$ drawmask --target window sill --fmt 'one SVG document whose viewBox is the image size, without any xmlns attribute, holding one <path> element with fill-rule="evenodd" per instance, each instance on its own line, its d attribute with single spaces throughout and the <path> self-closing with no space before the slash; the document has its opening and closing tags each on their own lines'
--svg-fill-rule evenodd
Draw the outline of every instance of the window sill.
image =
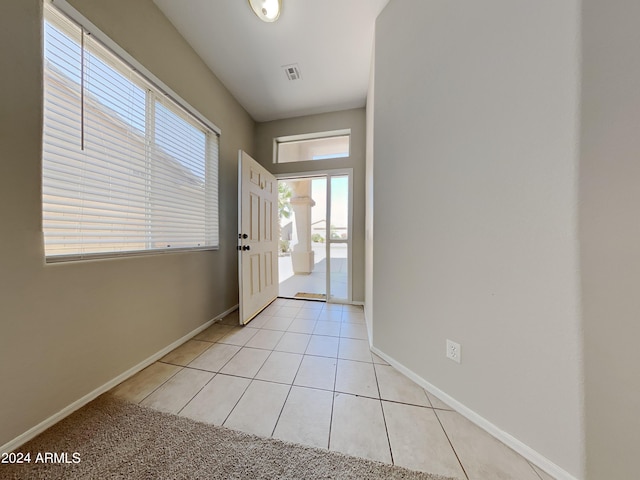
<svg viewBox="0 0 640 480">
<path fill-rule="evenodd" d="M 129 257 L 135 257 L 157 255 L 163 255 L 175 253 L 184 253 L 204 251 L 215 251 L 219 250 L 219 246 L 210 246 L 206 247 L 180 248 L 170 248 L 139 251 L 116 252 L 100 253 L 75 254 L 71 255 L 60 255 L 50 256 L 45 258 L 45 264 L 51 264 L 65 263 L 72 262 L 102 260 Z"/>
</svg>

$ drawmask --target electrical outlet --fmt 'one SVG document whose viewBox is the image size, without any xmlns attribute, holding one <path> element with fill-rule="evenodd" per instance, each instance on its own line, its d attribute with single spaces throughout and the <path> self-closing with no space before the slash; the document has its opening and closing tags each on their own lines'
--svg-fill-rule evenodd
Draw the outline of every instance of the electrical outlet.
<svg viewBox="0 0 640 480">
<path fill-rule="evenodd" d="M 448 339 L 446 341 L 446 356 L 457 363 L 461 363 L 461 345 Z"/>
</svg>

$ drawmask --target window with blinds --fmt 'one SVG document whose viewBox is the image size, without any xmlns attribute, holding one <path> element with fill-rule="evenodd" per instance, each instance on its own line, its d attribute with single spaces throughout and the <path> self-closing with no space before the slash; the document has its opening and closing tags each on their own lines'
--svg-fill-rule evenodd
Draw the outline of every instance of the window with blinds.
<svg viewBox="0 0 640 480">
<path fill-rule="evenodd" d="M 43 232 L 47 261 L 58 261 L 146 252 L 182 249 L 209 249 L 218 247 L 218 133 L 170 98 L 82 28 L 51 6 L 45 3 L 44 39 L 43 208 Z"/>
</svg>

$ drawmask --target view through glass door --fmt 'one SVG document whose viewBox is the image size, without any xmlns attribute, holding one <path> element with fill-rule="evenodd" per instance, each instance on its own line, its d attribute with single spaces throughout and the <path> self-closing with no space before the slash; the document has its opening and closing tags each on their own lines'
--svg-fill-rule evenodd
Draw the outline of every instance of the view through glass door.
<svg viewBox="0 0 640 480">
<path fill-rule="evenodd" d="M 328 185 L 329 209 L 328 216 L 330 223 L 327 238 L 327 261 L 330 274 L 328 280 L 330 296 L 332 301 L 351 301 L 349 276 L 350 242 L 349 213 L 349 175 L 333 175 L 329 176 Z"/>
<path fill-rule="evenodd" d="M 279 296 L 283 297 L 341 302 L 349 302 L 351 298 L 350 277 L 350 172 L 337 172 L 282 178 L 278 179 L 280 229 L 279 252 Z"/>
</svg>

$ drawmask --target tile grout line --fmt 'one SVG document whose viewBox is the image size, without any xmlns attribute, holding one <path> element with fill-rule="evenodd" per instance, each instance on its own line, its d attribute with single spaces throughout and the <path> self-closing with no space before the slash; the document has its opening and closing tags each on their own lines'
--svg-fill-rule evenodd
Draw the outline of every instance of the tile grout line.
<svg viewBox="0 0 640 480">
<path fill-rule="evenodd" d="M 260 371 L 264 366 L 268 360 L 271 356 L 271 354 L 275 351 L 271 350 L 268 356 L 263 361 L 260 365 L 256 372 L 251 379 L 252 381 L 257 379 L 256 378 L 256 377 Z M 241 347 L 241 350 L 245 348 L 252 348 L 250 347 L 243 347 L 245 346 Z"/>
<path fill-rule="evenodd" d="M 192 370 L 200 371 L 225 376 L 243 379 L 260 381 L 282 385 L 290 385 L 302 388 L 327 392 L 336 393 L 347 395 L 351 395 L 374 400 L 381 400 L 390 403 L 434 410 L 445 411 L 454 411 L 436 407 L 414 403 L 405 402 L 396 400 L 379 397 L 373 397 L 368 395 L 358 394 L 351 392 L 343 391 L 335 389 L 336 380 L 334 378 L 334 389 L 329 389 L 316 386 L 302 385 L 295 384 L 295 379 L 302 364 L 300 364 L 296 373 L 293 383 L 284 382 L 260 379 L 255 377 L 249 377 L 235 374 L 225 373 L 219 371 L 205 370 L 207 369 L 193 367 L 186 365 L 173 364 L 166 362 L 162 363 Z M 324 358 L 337 361 L 340 360 L 346 360 L 333 357 L 322 357 L 291 352 L 282 352 L 274 350 L 275 353 L 290 353 L 294 355 L 302 355 L 303 359 L 306 356 L 317 358 Z M 366 364 L 373 365 L 367 362 L 358 362 Z"/>
<path fill-rule="evenodd" d="M 247 377 L 243 377 L 232 375 L 227 376 L 235 376 L 233 377 L 248 379 L 249 382 L 238 399 L 221 424 L 223 426 L 235 409 L 240 401 L 244 396 L 246 392 L 255 379 L 255 375 L 251 378 Z M 244 347 L 240 347 L 240 348 L 233 357 L 221 367 L 220 370 L 230 362 Z M 256 375 L 270 356 L 270 354 L 264 361 L 256 373 Z M 225 374 L 218 372 L 218 374 L 225 375 Z"/>
<path fill-rule="evenodd" d="M 385 414 L 383 406 L 382 401 L 378 378 L 377 377 L 377 371 L 374 364 L 372 363 L 374 374 L 376 381 L 376 386 L 378 391 L 380 406 L 382 414 L 385 431 L 391 459 L 391 464 L 395 466 L 395 462 L 393 456 L 393 452 L 391 446 Z"/>
<path fill-rule="evenodd" d="M 352 392 L 348 392 L 336 391 L 336 393 L 340 393 L 350 395 L 359 396 L 357 397 L 367 398 L 375 400 L 379 400 L 394 404 L 410 406 L 420 408 L 425 408 L 431 410 L 435 410 L 434 408 L 427 406 L 423 405 L 415 404 L 382 398 L 380 393 L 380 397 L 372 397 L 368 395 L 357 394 Z"/>
<path fill-rule="evenodd" d="M 222 342 L 223 338 L 221 338 L 215 341 L 205 340 L 196 340 L 202 342 L 209 343 L 212 345 L 206 349 L 191 360 L 188 365 L 182 365 L 173 363 L 159 359 L 157 362 L 173 365 L 182 366 L 187 366 L 207 351 L 212 346 L 216 344 L 239 347 L 241 348 L 247 348 L 270 351 L 277 351 L 287 353 L 299 353 L 297 352 L 292 352 L 285 350 L 276 350 L 277 345 L 273 349 L 258 347 L 247 346 L 247 344 L 241 345 L 230 343 L 226 343 Z M 368 361 L 349 358 L 335 357 L 326 355 L 308 354 L 306 352 L 308 346 L 308 342 L 305 350 L 302 354 L 316 357 L 329 358 L 339 358 L 345 360 L 363 363 L 385 365 L 372 361 Z M 289 333 L 301 335 L 320 336 L 330 338 L 334 338 L 350 340 L 367 341 L 363 339 L 356 339 L 348 337 L 337 337 L 325 335 L 320 335 L 305 333 L 284 331 L 280 330 L 274 330 L 264 329 L 271 331 L 278 331 L 284 334 Z M 261 328 L 255 330 L 262 330 Z M 251 340 L 250 338 L 247 343 Z M 309 338 L 310 343 L 311 338 Z"/>
<path fill-rule="evenodd" d="M 536 475 L 540 480 L 542 480 L 542 478 L 536 469 L 537 468 L 534 468 L 533 464 L 527 460 L 527 462 L 530 466 Z"/>
<path fill-rule="evenodd" d="M 427 399 L 428 402 L 432 409 L 435 409 L 435 407 L 434 407 L 430 397 L 429 396 L 426 390 L 427 389 L 422 388 L 422 390 L 424 394 Z"/>
<path fill-rule="evenodd" d="M 336 363 L 334 373 L 334 382 L 332 394 L 332 402 L 330 419 L 329 428 L 329 434 L 328 438 L 327 449 L 330 450 L 333 419 L 336 393 L 337 374 L 339 359 L 338 359 L 340 347 L 340 339 L 339 337 L 338 346 L 338 354 L 335 360 Z"/>
<path fill-rule="evenodd" d="M 186 369 L 214 374 L 210 380 L 205 383 L 178 411 L 175 415 L 179 415 L 184 409 L 216 376 L 220 375 L 250 380 L 249 382 L 236 402 L 222 423 L 223 426 L 246 393 L 249 387 L 256 379 L 257 374 L 275 351 L 275 347 L 271 349 L 264 348 L 248 347 L 247 344 L 251 339 L 249 339 L 242 345 L 222 343 L 224 339 L 230 336 L 234 332 L 228 331 L 214 341 L 202 339 L 196 339 L 199 341 L 211 344 L 205 349 L 199 353 L 185 365 L 176 364 L 166 361 L 159 360 L 156 362 L 179 367 L 179 370 L 164 381 L 138 402 L 140 404 L 155 392 L 166 384 L 179 373 Z M 239 353 L 243 348 L 249 348 L 259 350 L 265 350 L 270 352 L 267 358 L 263 361 L 255 375 L 248 377 L 237 375 L 221 373 L 221 370 L 225 368 Z M 238 351 L 233 354 L 217 371 L 214 371 L 188 366 L 216 344 L 238 347 Z M 341 338 L 351 338 L 340 336 L 336 337 L 329 335 L 316 335 L 320 337 L 338 338 L 338 352 L 335 357 L 329 357 L 322 355 L 308 355 L 309 357 L 330 358 L 336 361 L 333 390 L 327 390 L 320 388 L 301 386 L 301 388 L 313 389 L 332 392 L 332 407 L 329 428 L 328 449 L 331 441 L 331 431 L 336 390 L 338 359 Z M 304 358 L 309 347 L 313 335 L 313 331 L 309 336 L 301 361 L 294 376 L 294 380 L 289 384 L 282 382 L 274 382 L 263 380 L 267 383 L 289 385 L 287 396 L 281 408 L 273 430 L 272 429 L 271 436 L 274 434 L 290 394 Z M 369 362 L 354 360 L 362 363 L 371 363 L 375 370 L 373 359 Z M 320 320 L 303 319 L 315 322 L 314 329 Z M 256 328 L 256 330 L 272 330 L 270 329 L 265 329 L 261 326 Z M 289 331 L 273 330 L 283 332 L 283 335 Z M 228 325 L 233 328 L 235 325 Z"/>
<path fill-rule="evenodd" d="M 250 385 L 252 384 L 253 380 L 250 380 L 240 396 L 225 418 L 221 423 L 221 426 L 225 426 L 224 425 L 230 416 L 237 406 L 240 401 L 244 396 Z M 244 378 L 246 377 L 242 377 L 240 378 Z"/>
<path fill-rule="evenodd" d="M 155 388 L 138 402 L 136 404 L 141 405 L 144 400 L 145 400 L 156 391 L 163 386 L 181 371 L 186 367 L 182 367 L 182 368 L 173 374 L 163 382 Z M 153 364 L 157 363 L 159 362 L 153 362 L 155 363 Z"/>
<path fill-rule="evenodd" d="M 229 362 L 235 358 L 240 351 L 245 347 L 242 346 L 238 346 L 239 348 L 237 352 L 236 352 L 219 368 L 217 373 L 221 373 L 221 371 Z M 236 346 L 238 345 L 233 345 L 225 344 L 224 345 L 232 346 Z"/>
<path fill-rule="evenodd" d="M 186 367 L 191 363 L 201 356 L 207 351 L 214 345 L 218 342 L 212 342 L 206 341 L 207 343 L 211 343 L 211 345 L 198 354 L 185 365 L 183 366 Z M 172 364 L 169 362 L 164 362 L 167 363 Z M 201 341 L 203 340 L 198 340 Z"/>
<path fill-rule="evenodd" d="M 174 364 L 169 362 L 163 361 L 160 359 L 153 363 L 162 363 L 175 366 L 181 367 L 182 368 L 172 375 L 137 403 L 139 405 L 141 405 L 143 401 L 164 385 L 176 375 L 181 371 L 188 367 L 185 365 Z M 190 363 L 200 356 L 212 346 L 210 346 L 201 352 L 188 363 Z M 214 373 L 214 376 L 218 373 L 214 372 L 208 372 L 210 373 Z M 193 397 L 190 401 L 186 403 L 189 403 L 193 399 Z M 211 341 L 206 343 L 212 343 Z M 176 347 L 179 348 L 181 347 Z M 202 370 L 205 371 L 207 370 Z"/>
<path fill-rule="evenodd" d="M 209 372 L 209 373 L 213 373 L 213 375 L 210 380 L 205 383 L 196 393 L 196 394 L 191 397 L 178 411 L 175 415 L 180 415 L 180 414 L 191 402 L 218 374 L 218 373 Z"/>
<path fill-rule="evenodd" d="M 295 374 L 291 382 L 291 384 L 289 384 L 289 389 L 286 397 L 281 408 L 277 419 L 275 423 L 272 431 L 270 437 L 274 437 L 273 436 L 280 420 L 282 413 L 290 395 L 294 383 L 301 366 L 304 356 L 303 354 Z M 277 383 L 275 382 L 269 382 L 272 383 Z"/>
<path fill-rule="evenodd" d="M 215 371 L 191 366 L 159 361 L 161 363 L 178 367 L 185 369 L 193 370 L 237 378 L 263 381 L 276 384 L 285 385 L 291 385 L 299 387 L 335 393 L 339 393 L 347 395 L 352 395 L 375 400 L 381 400 L 390 403 L 440 411 L 453 411 L 455 410 L 438 407 L 433 407 L 427 395 L 427 400 L 430 405 L 424 405 L 391 399 L 387 398 L 377 397 L 338 390 L 335 389 L 335 385 L 336 381 L 334 379 L 334 389 L 323 388 L 322 387 L 303 385 L 296 385 L 294 376 L 294 383 L 290 384 L 286 382 L 260 379 L 253 377 L 249 377 L 236 374 L 223 373 L 219 370 Z M 373 365 L 375 370 L 375 365 L 385 366 L 380 364 L 372 364 L 368 362 L 344 359 L 333 357 L 313 355 L 302 354 L 294 352 L 288 352 L 273 350 L 270 352 L 281 353 L 289 353 L 295 355 L 302 355 L 304 361 L 304 357 L 324 358 L 332 360 L 341 360 Z M 299 364 L 296 376 L 300 368 Z M 254 348 L 252 347 L 242 347 L 245 348 Z"/>
<path fill-rule="evenodd" d="M 451 440 L 438 415 L 436 410 L 434 408 L 434 413 L 447 439 L 452 449 L 467 480 L 469 480 L 469 477 L 463 464 Z"/>
</svg>

